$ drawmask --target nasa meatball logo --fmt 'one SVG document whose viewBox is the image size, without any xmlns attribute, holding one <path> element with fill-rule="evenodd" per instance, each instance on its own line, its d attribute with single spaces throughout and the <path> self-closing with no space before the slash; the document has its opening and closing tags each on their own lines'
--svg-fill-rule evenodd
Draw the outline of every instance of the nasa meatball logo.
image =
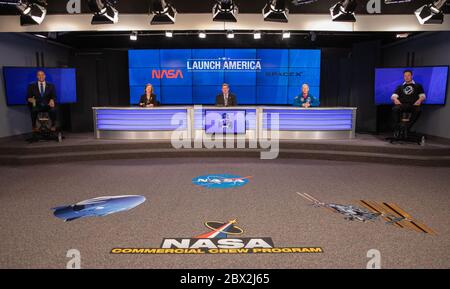
<svg viewBox="0 0 450 289">
<path fill-rule="evenodd" d="M 245 231 L 237 225 L 237 219 L 232 219 L 226 222 L 216 221 L 209 221 L 204 223 L 208 231 L 190 238 L 163 238 L 160 248 L 113 248 L 110 253 L 113 254 L 259 254 L 282 253 L 323 253 L 322 247 L 275 247 L 274 243 L 270 237 L 240 237 Z"/>
<path fill-rule="evenodd" d="M 228 188 L 241 187 L 247 184 L 251 176 L 242 177 L 238 175 L 224 174 L 217 174 L 213 175 L 205 175 L 196 177 L 192 179 L 192 183 L 195 185 L 207 188 L 221 188 L 219 189 Z"/>
<path fill-rule="evenodd" d="M 414 88 L 412 86 L 408 85 L 409 86 L 404 87 L 403 91 L 405 95 L 412 95 L 414 92 Z"/>
</svg>

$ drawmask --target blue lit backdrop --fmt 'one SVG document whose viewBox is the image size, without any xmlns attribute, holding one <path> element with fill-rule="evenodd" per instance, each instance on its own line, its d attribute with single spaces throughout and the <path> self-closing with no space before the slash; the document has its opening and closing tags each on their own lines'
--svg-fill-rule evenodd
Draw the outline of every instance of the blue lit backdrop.
<svg viewBox="0 0 450 289">
<path fill-rule="evenodd" d="M 294 97 L 299 94 L 303 83 L 309 84 L 311 94 L 319 99 L 320 75 L 320 50 L 287 49 L 153 49 L 149 50 L 129 50 L 129 57 L 130 104 L 137 104 L 146 84 L 151 83 L 154 87 L 158 100 L 163 104 L 214 104 L 216 95 L 220 92 L 222 83 L 227 82 L 230 86 L 231 92 L 237 95 L 238 104 L 242 105 L 263 104 L 272 104 L 281 105 L 292 104 Z M 252 70 L 247 67 L 240 69 L 226 70 L 222 69 L 210 70 L 191 70 L 193 61 L 224 59 L 231 61 L 245 61 L 249 60 L 258 61 L 261 65 L 261 69 Z"/>
</svg>

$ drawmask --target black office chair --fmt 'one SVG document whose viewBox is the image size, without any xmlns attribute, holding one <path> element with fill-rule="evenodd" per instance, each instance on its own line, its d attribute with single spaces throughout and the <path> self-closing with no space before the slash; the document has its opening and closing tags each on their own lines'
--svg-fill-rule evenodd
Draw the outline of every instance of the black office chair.
<svg viewBox="0 0 450 289">
<path fill-rule="evenodd" d="M 55 130 L 57 131 L 52 131 L 51 128 L 51 121 L 47 112 L 39 112 L 37 118 L 37 126 L 38 130 L 35 132 L 33 132 L 31 137 L 27 141 L 31 143 L 33 142 L 37 142 L 42 140 L 47 141 L 56 141 L 61 142 L 64 138 L 61 131 Z"/>
<path fill-rule="evenodd" d="M 401 116 L 400 123 L 396 124 L 394 128 L 393 136 L 385 139 L 391 143 L 416 143 L 419 145 L 425 145 L 425 136 L 420 134 L 415 133 L 410 131 L 411 125 L 411 120 L 412 112 L 403 112 Z"/>
</svg>

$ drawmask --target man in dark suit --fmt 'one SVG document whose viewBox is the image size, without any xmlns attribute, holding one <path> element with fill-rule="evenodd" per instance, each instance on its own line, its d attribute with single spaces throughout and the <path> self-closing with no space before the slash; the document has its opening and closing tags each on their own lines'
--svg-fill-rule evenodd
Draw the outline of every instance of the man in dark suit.
<svg viewBox="0 0 450 289">
<path fill-rule="evenodd" d="M 27 90 L 27 102 L 30 109 L 31 115 L 33 132 L 37 131 L 36 124 L 38 113 L 43 112 L 47 112 L 51 120 L 52 124 L 51 130 L 54 131 L 56 130 L 56 93 L 54 85 L 50 83 L 46 82 L 46 77 L 45 72 L 41 70 L 37 72 L 37 82 L 30 83 Z"/>
<path fill-rule="evenodd" d="M 236 106 L 237 104 L 236 96 L 232 93 L 230 93 L 230 89 L 228 84 L 226 83 L 225 82 L 222 86 L 222 93 L 216 96 L 216 105 L 219 106 Z"/>
</svg>

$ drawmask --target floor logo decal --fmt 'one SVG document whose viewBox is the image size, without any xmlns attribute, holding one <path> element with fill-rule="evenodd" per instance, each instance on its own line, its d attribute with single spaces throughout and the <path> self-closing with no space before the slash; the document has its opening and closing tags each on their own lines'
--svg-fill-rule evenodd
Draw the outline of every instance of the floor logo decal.
<svg viewBox="0 0 450 289">
<path fill-rule="evenodd" d="M 403 228 L 423 233 L 431 234 L 435 234 L 437 233 L 424 224 L 414 218 L 394 203 L 388 203 L 384 202 L 380 203 L 368 200 L 360 200 L 357 202 L 359 206 L 330 203 L 321 202 L 307 193 L 301 193 L 297 192 L 297 194 L 309 201 L 316 207 L 321 207 L 333 212 L 336 213 L 342 214 L 346 220 L 366 222 L 367 221 L 373 221 L 383 219 L 386 223 L 399 228 Z"/>
<path fill-rule="evenodd" d="M 93 217 L 104 216 L 115 213 L 130 210 L 143 203 L 146 199 L 145 197 L 137 195 L 123 195 L 119 196 L 106 196 L 85 200 L 75 204 L 56 207 L 52 209 L 55 216 L 66 221 L 71 221 L 85 217 Z"/>
<path fill-rule="evenodd" d="M 189 238 L 163 238 L 160 248 L 113 248 L 110 254 L 259 254 L 282 253 L 323 253 L 322 247 L 275 247 L 271 237 L 250 237 L 245 238 L 237 237 L 245 232 L 241 228 L 237 226 L 237 220 L 234 219 L 227 222 L 209 221 L 204 224 L 211 231 Z"/>
<path fill-rule="evenodd" d="M 192 179 L 192 183 L 196 185 L 208 188 L 227 188 L 240 187 L 246 185 L 251 177 L 251 176 L 242 177 L 237 175 L 223 174 L 217 174 L 215 175 L 209 175 L 199 176 Z"/>
</svg>

